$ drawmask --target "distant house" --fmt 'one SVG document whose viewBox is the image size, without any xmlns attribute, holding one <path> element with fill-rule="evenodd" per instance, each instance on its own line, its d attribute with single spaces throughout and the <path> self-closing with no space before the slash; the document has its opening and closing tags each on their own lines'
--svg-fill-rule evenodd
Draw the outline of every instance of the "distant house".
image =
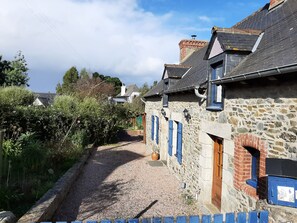
<svg viewBox="0 0 297 223">
<path fill-rule="evenodd" d="M 146 145 L 148 149 L 159 148 L 161 158 L 174 173 L 184 184 L 187 190 L 212 212 L 236 212 L 260 209 L 269 209 L 271 222 L 297 222 L 297 192 L 296 167 L 292 168 L 291 163 L 297 163 L 297 0 L 272 0 L 256 12 L 229 28 L 213 27 L 209 43 L 193 39 L 180 41 L 180 65 L 165 65 L 161 81 L 144 96 L 145 102 L 147 141 Z M 272 161 L 277 161 L 273 167 L 275 174 L 282 179 L 269 188 L 268 184 L 269 180 L 268 171 Z M 271 197 L 283 206 L 267 203 Z M 294 169 L 293 173 L 286 174 L 287 169 Z M 283 167 L 277 163 L 281 162 Z"/>
<path fill-rule="evenodd" d="M 34 106 L 42 106 L 47 107 L 51 105 L 52 105 L 53 102 L 56 95 L 55 93 L 34 93 L 35 97 L 36 97 L 33 103 Z"/>
<path fill-rule="evenodd" d="M 121 86 L 121 93 L 116 96 L 117 97 L 112 98 L 112 101 L 115 103 L 124 103 L 129 102 L 127 103 L 132 103 L 133 99 L 138 96 L 140 95 L 140 93 L 138 87 L 134 84 L 132 85 L 130 85 L 127 87 L 124 85 Z"/>
</svg>

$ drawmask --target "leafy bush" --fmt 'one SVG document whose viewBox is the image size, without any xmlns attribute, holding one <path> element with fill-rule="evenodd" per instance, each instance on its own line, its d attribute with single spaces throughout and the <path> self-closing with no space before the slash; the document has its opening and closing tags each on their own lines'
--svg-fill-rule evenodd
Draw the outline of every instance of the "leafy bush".
<svg viewBox="0 0 297 223">
<path fill-rule="evenodd" d="M 21 150 L 21 145 L 17 142 L 12 141 L 14 140 L 9 139 L 8 140 L 4 140 L 3 144 L 3 148 L 4 156 L 5 157 L 15 158 L 20 157 L 22 151 Z"/>
<path fill-rule="evenodd" d="M 73 133 L 71 137 L 71 141 L 78 150 L 82 150 L 87 146 L 89 142 L 89 138 L 86 132 L 86 130 L 79 130 Z"/>
<path fill-rule="evenodd" d="M 33 103 L 34 99 L 34 95 L 32 92 L 25 88 L 24 87 L 10 86 L 11 87 L 0 88 L 0 100 L 1 104 L 9 105 L 14 106 L 22 105 L 23 106 L 30 105 Z"/>
<path fill-rule="evenodd" d="M 119 129 L 119 125 L 122 123 L 126 116 L 124 106 L 110 105 L 107 103 L 99 103 L 93 98 L 85 98 L 82 102 L 71 96 L 61 96 L 56 98 L 54 106 L 45 108 L 37 106 L 14 106 L 0 101 L 0 129 L 5 129 L 4 151 L 2 183 L 2 187 L 0 187 L 0 208 L 13 208 L 14 213 L 22 215 L 55 181 L 65 171 L 74 164 L 81 155 L 84 150 L 85 146 L 91 143 L 97 144 L 107 143 L 114 139 Z M 21 204 L 14 207 L 11 205 L 15 203 Z"/>
<path fill-rule="evenodd" d="M 79 109 L 79 102 L 77 98 L 73 96 L 67 95 L 62 95 L 60 96 L 56 96 L 54 100 L 53 107 L 59 111 L 60 111 L 65 114 L 77 114 Z"/>
<path fill-rule="evenodd" d="M 80 102 L 79 109 L 79 114 L 82 115 L 98 115 L 100 112 L 100 106 L 98 102 L 95 98 L 87 97 L 86 98 L 85 97 L 81 103 Z"/>
<path fill-rule="evenodd" d="M 21 158 L 20 162 L 21 162 L 23 167 L 28 169 L 29 170 L 35 170 L 35 171 L 42 167 L 44 163 L 44 161 L 47 155 L 47 151 L 43 150 L 43 146 L 41 142 L 42 141 L 37 140 L 33 133 L 26 132 L 28 133 L 23 134 L 19 137 L 18 141 L 21 146 L 22 150 L 20 159 Z"/>
</svg>

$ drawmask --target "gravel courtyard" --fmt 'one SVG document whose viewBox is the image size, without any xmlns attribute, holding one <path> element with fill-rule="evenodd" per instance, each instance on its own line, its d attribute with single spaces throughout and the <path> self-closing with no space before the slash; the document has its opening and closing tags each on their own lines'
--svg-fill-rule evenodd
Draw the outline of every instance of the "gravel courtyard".
<svg viewBox="0 0 297 223">
<path fill-rule="evenodd" d="M 169 169 L 165 166 L 151 164 L 150 151 L 146 151 L 145 146 L 142 142 L 136 141 L 130 141 L 106 146 L 99 147 L 95 153 L 90 158 L 78 180 L 73 186 L 69 194 L 57 212 L 54 220 L 58 221 L 61 220 L 65 221 L 93 219 L 94 220 L 122 218 L 129 218 L 161 216 L 171 216 L 195 214 L 199 214 L 199 207 L 185 198 L 185 193 L 180 187 L 180 183 L 176 177 L 170 173 Z"/>
</svg>

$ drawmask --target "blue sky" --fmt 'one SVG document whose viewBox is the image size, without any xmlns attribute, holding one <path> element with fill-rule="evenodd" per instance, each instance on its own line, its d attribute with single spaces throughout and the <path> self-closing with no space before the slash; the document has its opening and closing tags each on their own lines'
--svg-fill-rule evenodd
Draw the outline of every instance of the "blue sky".
<svg viewBox="0 0 297 223">
<path fill-rule="evenodd" d="M 0 14 L 0 53 L 6 59 L 12 60 L 17 51 L 21 50 L 25 56 L 29 67 L 30 89 L 37 92 L 54 92 L 57 83 L 61 81 L 64 74 L 71 66 L 76 66 L 78 70 L 85 67 L 91 72 L 97 72 L 107 75 L 119 77 L 126 84 L 135 83 L 140 86 L 145 82 L 150 84 L 155 80 L 160 80 L 163 69 L 164 63 L 178 63 L 179 57 L 179 51 L 178 44 L 180 40 L 190 38 L 191 34 L 196 34 L 198 39 L 209 40 L 212 26 L 230 27 L 266 4 L 270 0 L 251 0 L 247 1 L 229 0 L 221 1 L 215 0 L 105 0 L 0 0 L 1 5 Z"/>
</svg>

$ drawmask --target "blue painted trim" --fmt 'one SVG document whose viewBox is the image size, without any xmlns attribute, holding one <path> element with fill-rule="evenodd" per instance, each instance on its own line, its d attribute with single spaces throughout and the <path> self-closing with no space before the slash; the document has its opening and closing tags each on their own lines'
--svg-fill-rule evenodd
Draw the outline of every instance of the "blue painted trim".
<svg viewBox="0 0 297 223">
<path fill-rule="evenodd" d="M 129 218 L 128 223 L 139 223 L 139 219 L 130 219 Z"/>
<path fill-rule="evenodd" d="M 258 182 L 252 179 L 248 179 L 250 180 L 246 180 L 246 183 L 251 186 L 255 188 L 258 188 Z"/>
<path fill-rule="evenodd" d="M 183 127 L 182 123 L 178 123 L 177 136 L 177 159 L 179 164 L 181 165 L 182 163 L 182 133 Z"/>
<path fill-rule="evenodd" d="M 172 156 L 173 144 L 173 121 L 171 120 L 169 120 L 168 127 L 168 132 L 169 130 L 168 136 L 169 134 L 168 141 L 168 152 L 169 156 Z"/>
<path fill-rule="evenodd" d="M 260 219 L 259 223 L 268 223 L 269 217 L 269 212 L 267 211 L 264 211 L 260 212 Z"/>
<path fill-rule="evenodd" d="M 235 214 L 233 213 L 226 213 L 226 223 L 235 223 Z"/>
<path fill-rule="evenodd" d="M 186 216 L 178 216 L 176 219 L 176 223 L 187 223 L 187 219 Z"/>
<path fill-rule="evenodd" d="M 163 222 L 166 223 L 174 223 L 174 217 L 164 217 Z M 143 223 L 143 222 L 142 221 L 142 223 Z"/>
<path fill-rule="evenodd" d="M 248 223 L 253 223 L 258 221 L 258 213 L 255 211 L 251 211 L 253 212 L 249 212 L 248 217 L 249 215 L 248 219 Z"/>
<path fill-rule="evenodd" d="M 246 219 L 246 213 L 245 212 L 241 212 L 237 214 L 237 223 L 246 223 L 247 222 Z"/>
<path fill-rule="evenodd" d="M 198 216 L 190 216 L 189 219 L 189 223 L 199 223 L 200 221 L 200 217 Z"/>
<path fill-rule="evenodd" d="M 222 214 L 216 214 L 214 215 L 202 215 L 201 217 L 196 215 L 192 216 L 180 216 L 176 217 L 176 219 L 172 216 L 167 216 L 163 218 L 161 217 L 148 218 L 138 219 L 131 219 L 127 220 L 123 219 L 117 219 L 113 222 L 118 223 L 163 223 L 200 223 L 223 223 L 224 215 Z M 235 213 L 225 213 L 225 223 L 268 223 L 269 215 L 269 211 L 259 211 L 261 212 L 254 211 L 248 212 L 250 213 L 241 212 L 236 215 Z M 107 219 L 99 222 L 102 223 L 110 223 L 114 221 Z M 96 223 L 99 221 L 89 220 L 88 219 L 87 223 Z M 82 221 L 74 221 L 78 223 Z M 52 223 L 50 222 L 42 222 L 45 223 Z"/>
<path fill-rule="evenodd" d="M 158 217 L 155 217 L 152 219 L 152 223 L 161 223 L 162 222 L 162 218 Z"/>
<path fill-rule="evenodd" d="M 211 215 L 203 215 L 202 218 L 202 223 L 211 223 Z"/>
<path fill-rule="evenodd" d="M 155 119 L 156 117 L 156 143 L 159 144 L 159 117 L 156 116 Z"/>
<path fill-rule="evenodd" d="M 155 118 L 152 114 L 151 119 L 151 136 L 152 142 L 154 139 L 154 122 L 155 124 L 154 118 Z"/>
<path fill-rule="evenodd" d="M 214 217 L 214 223 L 223 223 L 223 215 L 221 214 L 215 214 Z"/>
</svg>

